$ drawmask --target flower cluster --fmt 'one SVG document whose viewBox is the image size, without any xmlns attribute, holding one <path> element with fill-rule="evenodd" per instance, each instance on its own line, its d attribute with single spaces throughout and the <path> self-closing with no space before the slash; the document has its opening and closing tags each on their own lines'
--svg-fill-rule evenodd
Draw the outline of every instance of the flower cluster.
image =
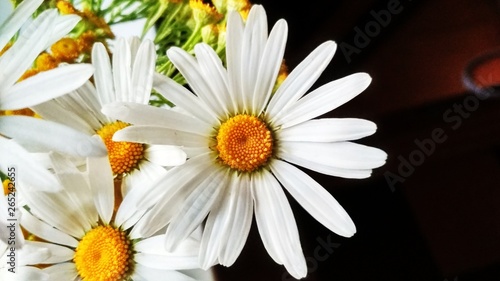
<svg viewBox="0 0 500 281">
<path fill-rule="evenodd" d="M 333 196 L 302 169 L 345 178 L 366 178 L 386 161 L 387 154 L 379 149 L 352 142 L 375 133 L 377 125 L 365 119 L 321 117 L 354 98 L 369 86 L 371 79 L 367 73 L 358 73 L 331 82 L 309 91 L 332 59 L 336 49 L 335 41 L 327 41 L 319 46 L 288 74 L 284 60 L 288 29 L 286 20 L 279 20 L 269 29 L 264 7 L 242 0 L 204 2 L 200 0 L 113 0 L 107 1 L 25 0 L 14 1 L 15 9 L 0 25 L 0 167 L 5 196 L 0 198 L 0 227 L 14 229 L 12 233 L 0 236 L 0 280 L 194 280 L 198 270 L 207 270 L 216 265 L 231 266 L 239 256 L 246 242 L 254 216 L 264 245 L 270 256 L 296 278 L 306 277 L 307 269 L 292 209 L 287 199 L 287 192 L 320 223 L 338 235 L 349 237 L 356 233 L 354 222 Z M 114 35 L 114 25 L 132 21 L 143 25 L 143 33 L 126 37 Z M 14 251 L 20 260 L 9 265 Z M 145 35 L 152 30 L 155 39 L 146 39 Z M 13 167 L 18 173 L 8 174 Z"/>
</svg>

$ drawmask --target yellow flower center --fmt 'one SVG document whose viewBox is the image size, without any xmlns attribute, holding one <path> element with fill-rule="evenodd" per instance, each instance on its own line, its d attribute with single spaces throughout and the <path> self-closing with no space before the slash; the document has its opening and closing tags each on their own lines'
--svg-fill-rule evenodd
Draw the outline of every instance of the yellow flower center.
<svg viewBox="0 0 500 281">
<path fill-rule="evenodd" d="M 115 132 L 130 125 L 120 121 L 116 121 L 116 122 L 108 124 L 102 127 L 97 133 L 101 138 L 106 146 L 108 151 L 108 155 L 113 173 L 116 175 L 120 175 L 124 173 L 127 173 L 136 168 L 140 160 L 143 159 L 144 152 L 144 148 L 143 144 L 127 142 L 116 142 L 112 140 L 112 138 Z"/>
<path fill-rule="evenodd" d="M 4 195 L 6 196 L 10 193 L 11 193 L 15 191 L 15 187 L 11 182 L 9 179 L 5 179 L 2 183 L 3 183 L 3 187 Z"/>
<path fill-rule="evenodd" d="M 70 2 L 63 0 L 59 1 L 57 1 L 56 6 L 63 15 L 70 14 L 78 14 L 78 12 Z"/>
<path fill-rule="evenodd" d="M 194 20 L 202 26 L 207 25 L 205 24 L 215 23 L 219 21 L 223 18 L 223 15 L 218 12 L 214 7 L 206 3 L 201 0 L 190 0 L 189 3 L 191 10 L 192 8 L 193 16 Z"/>
<path fill-rule="evenodd" d="M 83 281 L 100 281 L 125 280 L 129 274 L 133 265 L 131 261 L 133 256 L 130 241 L 127 236 L 123 231 L 114 228 L 110 226 L 99 226 L 87 232 L 77 246 L 73 260 L 79 275 Z"/>
<path fill-rule="evenodd" d="M 75 39 L 69 38 L 62 38 L 51 46 L 51 50 L 54 58 L 55 58 L 68 63 L 74 62 L 75 59 L 79 57 L 80 53 L 79 52 L 79 48 L 77 43 Z"/>
<path fill-rule="evenodd" d="M 37 58 L 35 62 L 36 68 L 39 71 L 45 71 L 53 69 L 57 67 L 60 62 L 60 61 L 50 54 L 45 52 L 40 54 Z"/>
<path fill-rule="evenodd" d="M 273 138 L 271 132 L 263 121 L 256 117 L 251 115 L 241 114 L 233 117 L 229 119 L 220 126 L 218 133 L 216 137 L 217 143 L 216 148 L 223 163 L 234 169 L 244 172 L 251 172 L 264 165 L 272 154 L 273 148 Z"/>
</svg>

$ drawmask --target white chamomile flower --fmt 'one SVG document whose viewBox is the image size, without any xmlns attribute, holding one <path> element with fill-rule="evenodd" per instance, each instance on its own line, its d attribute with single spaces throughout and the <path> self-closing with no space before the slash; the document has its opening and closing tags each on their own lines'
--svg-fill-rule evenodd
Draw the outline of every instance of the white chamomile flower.
<svg viewBox="0 0 500 281">
<path fill-rule="evenodd" d="M 355 225 L 347 213 L 328 191 L 295 165 L 328 175 L 350 178 L 365 178 L 370 176 L 373 169 L 384 165 L 387 155 L 383 150 L 350 142 L 375 133 L 376 125 L 368 120 L 327 118 L 313 119 L 334 109 L 352 99 L 368 87 L 372 79 L 365 73 L 358 73 L 326 84 L 306 94 L 331 60 L 336 50 L 336 44 L 329 40 L 313 51 L 283 82 L 273 95 L 272 91 L 283 59 L 287 35 L 287 22 L 280 19 L 268 35 L 267 17 L 262 5 L 253 5 L 245 24 L 238 13 L 233 12 L 228 17 L 226 54 L 227 71 L 213 49 L 205 44 L 195 46 L 195 57 L 179 48 L 171 48 L 166 54 L 186 79 L 194 94 L 169 78 L 156 75 L 154 88 L 169 100 L 190 114 L 125 103 L 112 104 L 104 109 L 107 114 L 134 124 L 116 133 L 113 140 L 184 146 L 189 157 L 185 164 L 172 169 L 146 192 L 135 189 L 136 205 L 150 209 L 138 223 L 135 230 L 143 234 L 153 233 L 167 223 L 166 248 L 172 249 L 199 225 L 205 222 L 200 255 L 202 269 L 218 263 L 228 266 L 232 265 L 241 252 L 248 235 L 254 213 L 263 243 L 271 257 L 278 263 L 283 264 L 293 277 L 301 278 L 307 275 L 306 262 L 300 245 L 299 234 L 292 211 L 283 188 L 316 219 L 330 230 L 348 238 L 356 232 Z"/>
<path fill-rule="evenodd" d="M 108 52 L 102 43 L 95 43 L 92 52 L 92 62 L 95 68 L 94 78 L 95 86 L 89 82 L 85 83 L 82 87 L 67 95 L 33 107 L 34 111 L 45 119 L 69 126 L 88 135 L 98 135 L 106 145 L 114 176 L 122 180 L 122 193 L 127 193 L 133 186 L 144 186 L 158 175 L 163 175 L 166 171 L 165 167 L 180 165 L 186 161 L 186 153 L 175 146 L 159 145 L 146 145 L 135 143 L 112 141 L 112 137 L 115 132 L 129 125 L 124 122 L 108 117 L 101 113 L 101 108 L 105 105 L 112 102 L 133 102 L 143 105 L 148 104 L 151 93 L 156 55 L 153 43 L 149 40 L 140 41 L 137 37 L 133 37 L 128 41 L 121 37 L 117 40 L 111 63 Z"/>
<path fill-rule="evenodd" d="M 53 169 L 63 188 L 60 192 L 52 193 L 28 189 L 23 194 L 30 211 L 23 209 L 21 225 L 30 233 L 44 240 L 39 245 L 50 250 L 50 259 L 40 263 L 47 265 L 42 271 L 49 275 L 49 280 L 84 280 L 88 281 L 113 280 L 195 280 L 179 271 L 198 268 L 198 257 L 200 241 L 191 237 L 182 242 L 176 250 L 168 252 L 161 246 L 165 238 L 165 234 L 148 237 L 130 235 L 134 224 L 143 213 L 130 203 L 126 196 L 119 206 L 115 206 L 114 182 L 110 164 L 107 157 L 87 157 L 87 172 L 82 172 L 67 158 L 59 154 L 51 154 Z"/>
</svg>

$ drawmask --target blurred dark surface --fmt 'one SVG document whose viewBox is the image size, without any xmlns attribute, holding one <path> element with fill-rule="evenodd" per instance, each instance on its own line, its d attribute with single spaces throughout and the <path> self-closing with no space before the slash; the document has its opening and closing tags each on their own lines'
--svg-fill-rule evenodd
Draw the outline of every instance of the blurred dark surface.
<svg viewBox="0 0 500 281">
<path fill-rule="evenodd" d="M 280 18 L 286 19 L 289 26 L 289 36 L 285 58 L 291 70 L 319 44 L 327 40 L 335 40 L 339 46 L 333 61 L 313 88 L 332 80 L 357 72 L 367 72 L 374 78 L 370 87 L 358 97 L 327 115 L 331 117 L 356 117 L 375 121 L 379 128 L 375 134 L 358 142 L 385 150 L 389 157 L 386 165 L 375 170 L 371 178 L 363 180 L 346 180 L 306 171 L 330 192 L 350 214 L 357 226 L 357 233 L 351 238 L 343 238 L 332 233 L 308 215 L 294 200 L 290 199 L 299 228 L 304 254 L 308 261 L 309 274 L 304 280 L 375 281 L 490 281 L 500 281 L 500 100 L 479 98 L 465 88 L 461 79 L 464 68 L 475 57 L 500 45 L 500 9 L 497 1 L 451 0 L 423 1 L 335 1 L 312 1 L 293 4 L 289 1 L 253 1 L 262 4 L 268 13 L 270 26 Z M 217 280 L 293 280 L 280 265 L 275 264 L 264 248 L 254 224 L 247 243 L 237 262 L 230 268 L 216 267 Z M 367 28 L 372 33 L 365 42 L 355 36 Z M 381 17 L 376 28 L 375 15 Z"/>
</svg>

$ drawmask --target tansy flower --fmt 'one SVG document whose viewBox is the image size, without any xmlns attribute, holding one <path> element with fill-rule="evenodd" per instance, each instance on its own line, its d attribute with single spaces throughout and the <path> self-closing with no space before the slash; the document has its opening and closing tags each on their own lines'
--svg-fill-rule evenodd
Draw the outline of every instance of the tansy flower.
<svg viewBox="0 0 500 281">
<path fill-rule="evenodd" d="M 117 212 L 113 213 L 115 197 L 112 171 L 107 157 L 88 157 L 85 172 L 80 171 L 71 161 L 59 154 L 50 155 L 55 174 L 64 188 L 58 193 L 48 193 L 31 189 L 23 193 L 30 211 L 23 210 L 21 224 L 26 230 L 45 242 L 39 242 L 39 246 L 50 250 L 49 260 L 41 262 L 44 266 L 43 272 L 49 275 L 48 280 L 84 280 L 88 281 L 115 280 L 194 280 L 177 270 L 193 269 L 198 267 L 199 240 L 191 237 L 180 243 L 175 251 L 168 252 L 162 247 L 158 247 L 159 243 L 165 239 L 164 235 L 145 237 L 133 232 L 133 225 L 141 215 L 140 211 L 125 197 Z"/>
<path fill-rule="evenodd" d="M 29 18 L 43 1 L 39 0 L 27 0 L 22 2 L 8 18 L 0 24 L 0 50 L 4 48 L 23 25 L 24 27 L 11 47 L 0 56 L 0 111 L 11 111 L 29 107 L 62 95 L 80 86 L 92 75 L 93 67 L 88 64 L 71 65 L 58 68 L 38 74 L 18 82 L 19 78 L 28 70 L 38 55 L 56 41 L 73 29 L 80 19 L 77 15 L 59 16 L 56 10 L 46 10 L 35 19 L 29 22 Z M 58 186 L 55 181 L 30 155 L 26 150 L 33 152 L 54 150 L 80 156 L 101 155 L 105 154 L 105 150 L 101 143 L 84 134 L 52 122 L 24 116 L 0 116 L 0 170 L 5 172 L 8 167 L 16 166 L 25 172 L 19 174 L 19 179 L 28 183 L 36 183 L 43 188 L 54 189 Z"/>
<path fill-rule="evenodd" d="M 237 12 L 229 14 L 227 29 L 227 71 L 214 51 L 204 43 L 195 47 L 196 58 L 179 48 L 170 48 L 167 55 L 186 79 L 193 93 L 164 76 L 155 76 L 155 89 L 189 114 L 153 108 L 138 107 L 125 103 L 111 105 L 103 109 L 105 113 L 135 125 L 116 132 L 113 140 L 155 144 L 183 145 L 190 157 L 184 165 L 172 169 L 146 192 L 138 190 L 136 194 L 137 206 L 152 209 L 138 222 L 137 230 L 144 234 L 154 233 L 160 227 L 169 224 L 166 233 L 166 247 L 171 250 L 206 219 L 200 254 L 202 268 L 207 268 L 217 263 L 228 266 L 232 265 L 244 246 L 251 224 L 254 211 L 263 243 L 271 257 L 278 263 L 283 264 L 293 277 L 301 278 L 307 275 L 307 268 L 293 214 L 282 187 L 317 220 L 333 232 L 348 237 L 355 233 L 356 227 L 346 212 L 334 198 L 314 180 L 295 165 L 328 175 L 350 178 L 368 178 L 373 169 L 385 163 L 387 154 L 379 149 L 350 142 L 375 133 L 376 125 L 369 121 L 359 119 L 315 118 L 336 108 L 361 93 L 372 81 L 368 74 L 358 73 L 326 84 L 306 94 L 333 57 L 336 47 L 334 42 L 328 41 L 318 47 L 285 79 L 273 95 L 272 91 L 283 59 L 287 34 L 287 26 L 285 20 L 278 21 L 268 36 L 266 13 L 261 5 L 254 5 L 245 24 Z"/>
<path fill-rule="evenodd" d="M 180 149 L 172 146 L 158 145 L 153 146 L 126 142 L 116 142 L 112 140 L 113 133 L 129 125 L 126 123 L 106 116 L 101 113 L 101 108 L 106 104 L 117 101 L 124 102 L 133 102 L 143 106 L 148 104 L 151 93 L 156 56 L 153 43 L 148 40 L 142 42 L 136 36 L 128 42 L 123 38 L 118 39 L 112 59 L 112 65 L 104 45 L 100 43 L 95 44 L 92 53 L 92 62 L 95 68 L 94 80 L 95 86 L 89 82 L 85 83 L 82 87 L 67 95 L 33 107 L 33 110 L 45 119 L 54 121 L 68 126 L 88 135 L 98 135 L 106 145 L 114 176 L 122 181 L 122 193 L 127 193 L 130 188 L 134 186 L 144 187 L 156 176 L 164 174 L 166 170 L 162 166 L 174 166 L 184 163 L 187 155 Z"/>
</svg>

